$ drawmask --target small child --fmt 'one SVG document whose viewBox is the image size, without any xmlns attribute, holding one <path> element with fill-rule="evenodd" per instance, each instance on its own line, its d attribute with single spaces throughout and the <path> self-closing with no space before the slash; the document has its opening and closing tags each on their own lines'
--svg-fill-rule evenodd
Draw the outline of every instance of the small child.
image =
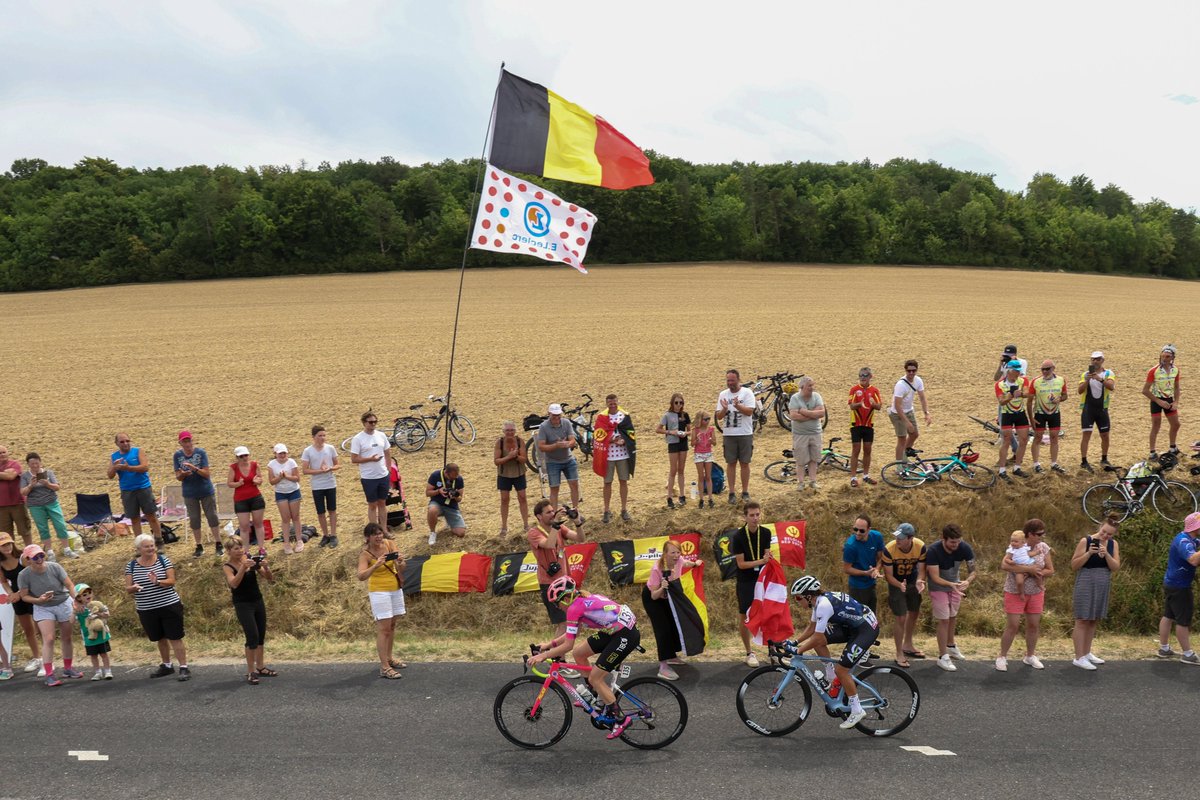
<svg viewBox="0 0 1200 800">
<path fill-rule="evenodd" d="M 1010 545 L 1005 551 L 1014 564 L 1024 566 L 1031 565 L 1035 563 L 1030 551 L 1024 532 L 1016 529 L 1010 536 Z M 1034 576 L 1027 574 L 1021 574 L 1016 577 L 1016 582 L 1019 594 L 1025 594 L 1024 590 L 1026 578 L 1033 577 L 1039 587 L 1044 587 L 1044 578 L 1040 576 Z"/>
<path fill-rule="evenodd" d="M 113 680 L 109 654 L 111 634 L 107 623 L 109 612 L 107 606 L 93 599 L 93 591 L 89 585 L 81 583 L 75 586 L 76 601 L 75 605 L 76 617 L 79 623 L 86 654 L 90 657 L 92 666 L 96 670 L 91 681 Z"/>
<path fill-rule="evenodd" d="M 713 448 L 715 436 L 715 428 L 711 426 L 711 412 L 701 412 L 698 416 L 696 424 L 692 430 L 694 453 L 693 459 L 697 469 L 698 481 L 699 507 L 703 507 L 705 495 L 708 499 L 708 504 L 710 508 L 714 507 L 712 474 Z"/>
</svg>

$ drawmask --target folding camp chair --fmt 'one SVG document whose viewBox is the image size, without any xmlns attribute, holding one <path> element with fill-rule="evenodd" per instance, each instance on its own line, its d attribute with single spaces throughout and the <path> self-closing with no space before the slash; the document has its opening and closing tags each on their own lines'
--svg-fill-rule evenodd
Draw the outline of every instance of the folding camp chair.
<svg viewBox="0 0 1200 800">
<path fill-rule="evenodd" d="M 178 484 L 168 484 L 163 487 L 159 504 L 159 521 L 165 523 L 177 522 L 186 519 L 186 507 L 182 494 L 182 486 Z"/>
<path fill-rule="evenodd" d="M 112 512 L 109 494 L 84 494 L 76 493 L 77 515 L 66 522 L 82 538 L 85 528 L 96 528 L 100 534 L 99 538 L 101 543 L 106 543 L 113 535 L 116 519 Z"/>
<path fill-rule="evenodd" d="M 234 510 L 235 503 L 233 497 L 234 490 L 223 483 L 218 484 L 214 483 L 218 515 L 218 519 L 224 521 L 237 520 L 237 515 Z"/>
</svg>

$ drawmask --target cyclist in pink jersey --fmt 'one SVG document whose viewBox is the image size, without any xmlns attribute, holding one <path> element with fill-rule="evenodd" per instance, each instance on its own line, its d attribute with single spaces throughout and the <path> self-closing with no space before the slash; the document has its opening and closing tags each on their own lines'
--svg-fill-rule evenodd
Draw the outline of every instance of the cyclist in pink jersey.
<svg viewBox="0 0 1200 800">
<path fill-rule="evenodd" d="M 547 589 L 547 601 L 567 607 L 566 630 L 564 634 L 538 646 L 538 653 L 529 659 L 530 667 L 541 661 L 563 656 L 574 648 L 573 656 L 576 663 L 587 664 L 593 655 L 600 654 L 588 677 L 588 682 L 593 692 L 605 705 L 603 713 L 618 720 L 608 738 L 617 738 L 632 718 L 624 716 L 609 683 L 609 676 L 640 643 L 640 633 L 636 626 L 636 617 L 629 607 L 598 594 L 593 594 L 579 589 L 571 578 L 563 576 L 553 581 Z M 576 638 L 581 627 L 590 628 L 598 631 L 576 646 Z"/>
</svg>

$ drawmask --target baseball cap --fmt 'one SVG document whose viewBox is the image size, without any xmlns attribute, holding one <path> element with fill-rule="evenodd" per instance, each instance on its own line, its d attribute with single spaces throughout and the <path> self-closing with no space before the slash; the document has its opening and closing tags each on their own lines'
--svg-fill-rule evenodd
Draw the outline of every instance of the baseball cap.
<svg viewBox="0 0 1200 800">
<path fill-rule="evenodd" d="M 22 551 L 20 561 L 26 562 L 39 555 L 44 555 L 44 551 L 43 548 L 36 544 L 32 544 L 25 547 Z"/>
<path fill-rule="evenodd" d="M 1200 512 L 1194 512 L 1185 517 L 1184 527 L 1184 531 L 1190 533 L 1200 529 Z"/>
<path fill-rule="evenodd" d="M 12 543 L 13 541 L 12 535 L 4 531 L 0 531 L 0 545 L 7 543 Z"/>
<path fill-rule="evenodd" d="M 178 440 L 181 442 L 185 440 L 189 440 L 193 438 L 191 432 L 187 430 L 182 430 L 178 436 Z"/>
<path fill-rule="evenodd" d="M 277 443 L 273 449 L 274 453 L 287 453 L 288 449 L 287 445 L 283 443 Z"/>
<path fill-rule="evenodd" d="M 1018 347 L 1014 344 L 1009 344 L 1005 346 L 1003 353 L 1007 355 L 1015 355 L 1018 351 Z"/>
<path fill-rule="evenodd" d="M 1021 363 L 1016 360 L 1011 360 L 1006 364 L 1006 369 L 1011 370 L 1015 370 L 1019 371 L 1021 368 Z"/>
<path fill-rule="evenodd" d="M 236 446 L 233 452 L 235 456 L 241 456 L 251 454 L 248 448 L 244 446 Z"/>
<path fill-rule="evenodd" d="M 1091 353 L 1091 358 L 1096 359 L 1102 359 L 1105 357 L 1102 351 L 1097 350 Z"/>
<path fill-rule="evenodd" d="M 84 583 L 79 583 L 74 586 L 75 595 L 77 595 L 87 590 L 91 590 L 91 588 L 88 584 Z"/>
<path fill-rule="evenodd" d="M 906 522 L 900 524 L 896 530 L 891 534 L 896 538 L 914 538 L 916 534 L 915 527 L 911 524 Z"/>
<path fill-rule="evenodd" d="M 561 415 L 563 410 L 561 405 L 556 403 L 551 403 L 548 408 L 548 413 L 551 415 Z"/>
</svg>

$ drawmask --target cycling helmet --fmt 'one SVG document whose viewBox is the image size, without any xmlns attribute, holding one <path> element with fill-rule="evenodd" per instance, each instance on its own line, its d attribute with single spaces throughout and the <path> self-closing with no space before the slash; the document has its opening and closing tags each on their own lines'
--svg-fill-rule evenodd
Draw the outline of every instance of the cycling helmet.
<svg viewBox="0 0 1200 800">
<path fill-rule="evenodd" d="M 818 594 L 822 591 L 820 581 L 816 578 L 809 575 L 805 575 L 796 580 L 791 587 L 791 596 L 798 596 Z"/>
<path fill-rule="evenodd" d="M 562 576 L 551 582 L 547 589 L 547 600 L 551 603 L 558 604 L 564 596 L 573 597 L 578 591 L 576 584 L 569 576 Z"/>
<path fill-rule="evenodd" d="M 1172 344 L 1164 345 L 1161 351 L 1163 353 L 1169 353 L 1172 357 L 1176 356 L 1176 347 Z"/>
</svg>

